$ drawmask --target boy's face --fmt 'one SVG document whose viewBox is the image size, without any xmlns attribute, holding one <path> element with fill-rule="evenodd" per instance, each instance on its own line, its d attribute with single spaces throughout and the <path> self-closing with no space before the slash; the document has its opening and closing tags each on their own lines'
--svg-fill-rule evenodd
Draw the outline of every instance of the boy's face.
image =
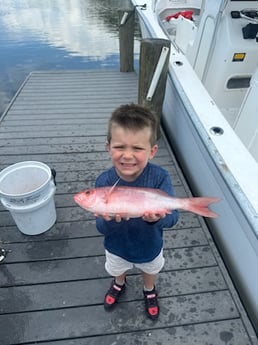
<svg viewBox="0 0 258 345">
<path fill-rule="evenodd" d="M 151 146 L 150 141 L 151 130 L 147 127 L 141 130 L 137 131 L 128 130 L 114 124 L 113 124 L 111 132 L 111 140 L 109 144 L 107 144 L 107 148 L 110 154 L 112 162 L 119 176 L 124 180 L 130 182 L 134 181 L 142 172 L 150 159 L 154 157 L 157 151 L 158 147 L 157 145 Z"/>
</svg>

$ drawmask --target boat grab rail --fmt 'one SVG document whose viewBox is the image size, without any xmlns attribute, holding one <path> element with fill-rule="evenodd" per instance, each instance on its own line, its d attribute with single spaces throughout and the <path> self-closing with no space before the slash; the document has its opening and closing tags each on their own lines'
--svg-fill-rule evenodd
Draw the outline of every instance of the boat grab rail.
<svg viewBox="0 0 258 345">
<path fill-rule="evenodd" d="M 247 20 L 248 22 L 258 24 L 258 9 L 252 9 L 246 8 L 248 9 L 244 9 L 239 12 L 240 17 Z"/>
</svg>

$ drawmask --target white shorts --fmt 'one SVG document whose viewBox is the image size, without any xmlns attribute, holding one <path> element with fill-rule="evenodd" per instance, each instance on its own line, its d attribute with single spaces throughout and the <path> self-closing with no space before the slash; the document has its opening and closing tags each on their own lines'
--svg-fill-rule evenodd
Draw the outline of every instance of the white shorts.
<svg viewBox="0 0 258 345">
<path fill-rule="evenodd" d="M 163 254 L 163 250 L 162 249 L 160 253 L 153 261 L 145 263 L 132 263 L 118 256 L 113 254 L 106 250 L 105 251 L 106 257 L 105 268 L 108 273 L 112 276 L 116 277 L 121 275 L 127 271 L 135 267 L 148 274 L 152 274 L 154 275 L 160 272 L 164 265 L 165 261 Z"/>
</svg>

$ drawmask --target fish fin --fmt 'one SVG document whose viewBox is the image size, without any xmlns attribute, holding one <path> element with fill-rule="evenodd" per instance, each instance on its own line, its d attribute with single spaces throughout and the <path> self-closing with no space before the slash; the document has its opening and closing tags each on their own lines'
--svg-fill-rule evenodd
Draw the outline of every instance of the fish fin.
<svg viewBox="0 0 258 345">
<path fill-rule="evenodd" d="M 188 199 L 187 204 L 185 208 L 186 210 L 197 214 L 205 217 L 216 218 L 218 215 L 210 210 L 208 207 L 208 205 L 212 203 L 217 202 L 221 199 L 218 198 L 210 197 L 194 197 Z"/>
<path fill-rule="evenodd" d="M 108 203 L 110 199 L 110 197 L 114 189 L 120 180 L 120 178 L 118 178 L 118 179 L 115 183 L 108 191 L 105 196 L 106 200 L 105 199 L 105 203 Z"/>
</svg>

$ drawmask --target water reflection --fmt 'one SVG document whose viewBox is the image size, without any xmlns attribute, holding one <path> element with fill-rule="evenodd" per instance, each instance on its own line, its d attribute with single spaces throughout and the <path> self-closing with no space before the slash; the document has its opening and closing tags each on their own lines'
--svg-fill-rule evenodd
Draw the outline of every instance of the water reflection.
<svg viewBox="0 0 258 345">
<path fill-rule="evenodd" d="M 119 64 L 118 20 L 117 9 L 125 6 L 126 0 L 14 0 L 0 0 L 0 47 L 1 51 L 0 78 L 0 115 L 4 109 L 30 71 L 35 70 L 97 68 L 116 68 Z"/>
<path fill-rule="evenodd" d="M 106 29 L 106 26 L 101 17 L 96 16 L 99 9 L 99 5 L 97 1 L 67 0 L 43 0 L 39 1 L 23 0 L 18 1 L 19 6 L 15 6 L 15 3 L 11 1 L 4 1 L 4 5 L 5 14 L 2 21 L 6 31 L 15 36 L 16 42 L 25 42 L 29 40 L 39 40 L 52 46 L 64 49 L 68 55 L 102 57 L 118 51 L 118 45 L 117 38 L 113 33 Z"/>
</svg>

